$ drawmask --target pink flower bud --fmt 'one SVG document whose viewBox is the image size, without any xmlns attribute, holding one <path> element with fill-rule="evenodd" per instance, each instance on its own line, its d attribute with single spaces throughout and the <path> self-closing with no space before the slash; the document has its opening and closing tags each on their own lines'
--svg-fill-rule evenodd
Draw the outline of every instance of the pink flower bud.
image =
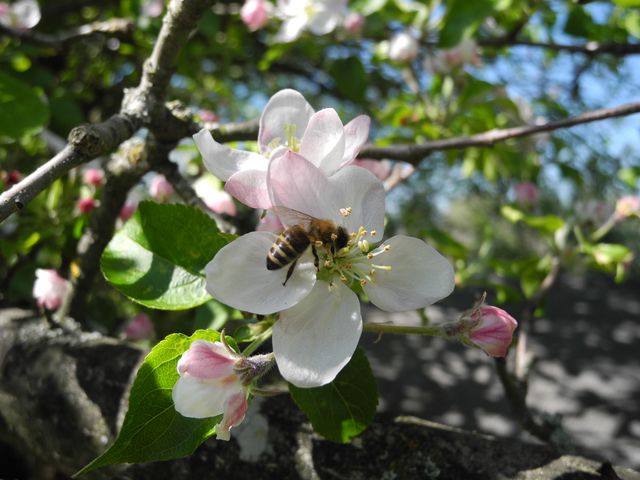
<svg viewBox="0 0 640 480">
<path fill-rule="evenodd" d="M 537 205 L 539 197 L 539 191 L 537 187 L 534 183 L 530 182 L 522 182 L 515 185 L 514 190 L 515 195 L 516 203 L 523 208 L 530 207 Z"/>
<path fill-rule="evenodd" d="M 102 169 L 94 168 L 89 168 L 84 171 L 83 176 L 83 180 L 85 184 L 92 185 L 98 187 L 103 184 L 104 178 L 104 172 Z"/>
<path fill-rule="evenodd" d="M 164 9 L 164 0 L 146 0 L 143 4 L 141 10 L 142 15 L 148 17 L 157 17 L 161 15 Z"/>
<path fill-rule="evenodd" d="M 418 42 L 410 33 L 402 31 L 394 35 L 389 42 L 388 55 L 391 60 L 395 62 L 404 63 L 410 62 L 416 58 L 418 53 Z"/>
<path fill-rule="evenodd" d="M 23 176 L 21 172 L 17 170 L 9 170 L 11 171 L 2 172 L 0 176 L 5 184 L 7 188 L 8 188 L 18 183 L 22 180 Z"/>
<path fill-rule="evenodd" d="M 361 32 L 365 24 L 365 20 L 364 16 L 354 12 L 350 12 L 346 17 L 344 23 L 346 30 L 351 33 L 356 34 Z"/>
<path fill-rule="evenodd" d="M 173 187 L 169 182 L 164 175 L 156 175 L 151 181 L 149 187 L 149 192 L 152 197 L 157 201 L 161 202 L 167 200 L 173 193 Z"/>
<path fill-rule="evenodd" d="M 81 213 L 86 214 L 90 213 L 95 207 L 96 206 L 96 202 L 93 198 L 87 197 L 78 200 L 76 205 L 78 209 Z"/>
<path fill-rule="evenodd" d="M 230 216 L 235 216 L 237 212 L 236 206 L 231 196 L 226 191 L 212 191 L 203 197 L 203 201 L 209 209 L 218 214 L 226 214 Z"/>
<path fill-rule="evenodd" d="M 468 340 L 489 355 L 495 357 L 502 357 L 506 356 L 509 345 L 511 344 L 513 332 L 517 326 L 517 321 L 505 311 L 499 308 L 485 305 L 482 305 L 472 310 L 470 327 L 466 333 Z"/>
<path fill-rule="evenodd" d="M 268 23 L 270 5 L 264 0 L 246 0 L 240 11 L 240 15 L 242 20 L 249 29 L 249 30 L 254 31 L 258 30 L 264 27 Z"/>
<path fill-rule="evenodd" d="M 635 215 L 636 216 L 640 217 L 640 196 L 624 196 L 619 198 L 616 204 L 615 212 L 614 214 L 617 220 L 621 220 Z"/>
<path fill-rule="evenodd" d="M 218 115 L 214 112 L 210 110 L 200 110 L 200 117 L 203 122 L 208 123 L 214 123 L 219 121 L 219 119 Z"/>
<path fill-rule="evenodd" d="M 69 282 L 58 275 L 56 271 L 52 269 L 36 269 L 36 280 L 33 287 L 33 297 L 36 299 L 38 306 L 46 308 L 50 310 L 56 310 L 61 304 L 69 289 Z"/>
<path fill-rule="evenodd" d="M 153 337 L 155 332 L 153 324 L 148 315 L 141 313 L 134 316 L 126 326 L 123 332 L 125 338 L 132 340 L 138 340 L 149 339 Z"/>
<path fill-rule="evenodd" d="M 137 208 L 137 204 L 130 203 L 126 203 L 122 208 L 119 214 L 119 217 L 123 222 L 128 220 L 133 214 Z"/>
</svg>

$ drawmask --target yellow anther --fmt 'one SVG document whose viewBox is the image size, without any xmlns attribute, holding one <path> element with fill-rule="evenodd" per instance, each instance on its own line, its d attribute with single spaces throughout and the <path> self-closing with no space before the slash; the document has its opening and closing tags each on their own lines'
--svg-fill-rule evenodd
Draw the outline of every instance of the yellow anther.
<svg viewBox="0 0 640 480">
<path fill-rule="evenodd" d="M 326 261 L 325 259 L 324 266 L 326 268 L 331 268 L 333 265 L 333 261 L 332 261 L 328 259 Z"/>
<path fill-rule="evenodd" d="M 368 259 L 373 259 L 375 255 L 372 253 L 368 253 L 367 256 Z"/>
<path fill-rule="evenodd" d="M 339 211 L 342 216 L 345 217 L 349 216 L 352 212 L 352 207 L 348 207 L 344 208 L 340 208 Z"/>
<path fill-rule="evenodd" d="M 377 235 L 377 231 L 376 230 L 372 230 L 370 233 L 371 236 L 375 236 Z"/>
<path fill-rule="evenodd" d="M 331 239 L 334 243 L 337 239 L 338 238 L 336 233 L 332 233 L 331 235 Z"/>
<path fill-rule="evenodd" d="M 363 253 L 367 253 L 369 251 L 370 247 L 370 245 L 368 241 L 366 240 L 361 240 L 358 242 L 358 246 Z"/>
<path fill-rule="evenodd" d="M 388 251 L 391 250 L 391 246 L 389 245 L 385 245 L 384 247 L 384 251 Z"/>
<path fill-rule="evenodd" d="M 322 247 L 323 243 L 322 241 L 318 240 L 317 239 L 314 243 L 315 247 Z"/>
<path fill-rule="evenodd" d="M 360 285 L 363 287 L 367 285 L 367 281 L 363 279 L 360 280 Z"/>
<path fill-rule="evenodd" d="M 343 275 L 341 275 L 340 278 L 341 281 L 346 284 L 348 281 L 347 277 Z"/>
</svg>

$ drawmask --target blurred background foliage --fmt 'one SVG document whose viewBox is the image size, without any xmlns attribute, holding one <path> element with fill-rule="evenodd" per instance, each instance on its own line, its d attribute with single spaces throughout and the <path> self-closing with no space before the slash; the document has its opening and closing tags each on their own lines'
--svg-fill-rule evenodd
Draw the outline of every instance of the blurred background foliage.
<svg viewBox="0 0 640 480">
<path fill-rule="evenodd" d="M 348 7 L 366 17 L 363 29 L 355 34 L 340 27 L 324 37 L 305 33 L 294 43 L 273 43 L 280 21 L 273 18 L 264 29 L 251 33 L 239 17 L 240 3 L 216 3 L 203 18 L 182 53 L 168 98 L 182 101 L 197 114 L 214 112 L 221 124 L 257 118 L 270 95 L 282 88 L 298 88 L 315 108 L 336 107 L 344 123 L 362 112 L 372 117 L 371 141 L 378 145 L 422 142 L 559 119 L 597 108 L 616 105 L 638 98 L 640 63 L 637 56 L 572 52 L 552 45 L 637 44 L 640 37 L 640 3 L 634 0 L 596 1 L 479 0 L 475 1 L 357 0 Z M 601 236 L 595 232 L 610 219 L 620 196 L 638 195 L 640 171 L 638 141 L 640 122 L 636 116 L 599 122 L 537 136 L 509 140 L 488 148 L 469 148 L 434 153 L 420 162 L 415 173 L 392 190 L 388 197 L 388 233 L 405 232 L 427 240 L 455 262 L 458 287 L 473 286 L 495 292 L 498 303 L 533 299 L 554 267 L 580 273 L 588 269 L 602 270 L 620 282 L 639 275 L 640 219 L 626 217 Z M 138 0 L 41 0 L 42 20 L 32 31 L 51 36 L 91 22 L 127 17 L 134 27 L 123 33 L 89 35 L 61 44 L 45 44 L 0 31 L 0 165 L 2 190 L 52 157 L 61 142 L 78 123 L 103 121 L 119 110 L 124 89 L 136 86 L 163 19 L 148 14 L 149 2 Z M 0 225 L 0 305 L 33 306 L 31 295 L 35 268 L 56 268 L 67 278 L 73 276 L 78 242 L 91 214 L 78 211 L 78 198 L 98 197 L 100 188 L 84 184 L 77 169 L 54 183 L 21 211 Z M 143 310 L 103 283 L 92 294 L 94 327 L 117 334 L 124 320 Z M 153 312 L 159 335 L 220 323 L 239 315 L 214 302 L 188 312 Z M 413 61 L 402 63 L 391 61 L 385 46 L 394 33 L 407 29 L 419 40 L 419 52 Z M 182 169 L 191 182 L 204 172 L 196 148 L 186 139 L 173 157 L 188 164 Z M 437 64 L 468 39 L 474 42 L 470 58 Z M 518 197 L 518 187 L 525 182 L 534 186 L 539 196 L 530 202 Z M 238 225 L 253 225 L 252 212 L 240 209 Z M 147 178 L 137 190 L 146 195 Z M 99 167 L 107 160 L 99 158 L 92 166 Z M 531 46 L 532 41 L 550 46 Z"/>
</svg>

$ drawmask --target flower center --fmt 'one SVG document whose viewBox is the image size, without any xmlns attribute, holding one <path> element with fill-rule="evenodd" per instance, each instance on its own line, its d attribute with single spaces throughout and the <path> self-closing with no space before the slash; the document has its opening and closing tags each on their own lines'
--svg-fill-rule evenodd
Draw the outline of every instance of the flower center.
<svg viewBox="0 0 640 480">
<path fill-rule="evenodd" d="M 295 153 L 299 152 L 301 141 L 296 135 L 297 126 L 294 124 L 285 124 L 284 129 L 285 137 L 285 141 L 284 146 L 290 150 Z M 276 137 L 271 140 L 267 146 L 267 151 L 265 154 L 266 158 L 270 158 L 272 154 L 278 147 L 282 146 L 282 140 L 280 137 Z"/>
<path fill-rule="evenodd" d="M 330 290 L 334 288 L 334 282 L 338 280 L 351 287 L 355 282 L 362 287 L 376 281 L 376 271 L 381 270 L 388 271 L 393 268 L 389 265 L 385 265 L 380 262 L 380 256 L 391 249 L 391 245 L 384 245 L 371 252 L 371 243 L 377 242 L 375 229 L 369 232 L 362 226 L 356 232 L 352 232 L 346 246 L 334 252 L 330 245 L 316 245 L 319 261 L 319 270 L 316 278 L 328 282 Z M 340 209 L 347 212 L 346 216 L 351 213 L 351 208 Z"/>
</svg>

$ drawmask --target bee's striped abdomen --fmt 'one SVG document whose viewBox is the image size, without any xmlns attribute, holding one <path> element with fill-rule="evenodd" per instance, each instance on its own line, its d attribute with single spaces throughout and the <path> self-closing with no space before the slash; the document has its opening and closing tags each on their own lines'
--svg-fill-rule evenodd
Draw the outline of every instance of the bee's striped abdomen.
<svg viewBox="0 0 640 480">
<path fill-rule="evenodd" d="M 301 225 L 294 225 L 281 233 L 271 247 L 268 254 L 266 263 L 267 269 L 272 270 L 281 269 L 295 260 L 308 248 L 310 241 L 306 232 Z"/>
</svg>

